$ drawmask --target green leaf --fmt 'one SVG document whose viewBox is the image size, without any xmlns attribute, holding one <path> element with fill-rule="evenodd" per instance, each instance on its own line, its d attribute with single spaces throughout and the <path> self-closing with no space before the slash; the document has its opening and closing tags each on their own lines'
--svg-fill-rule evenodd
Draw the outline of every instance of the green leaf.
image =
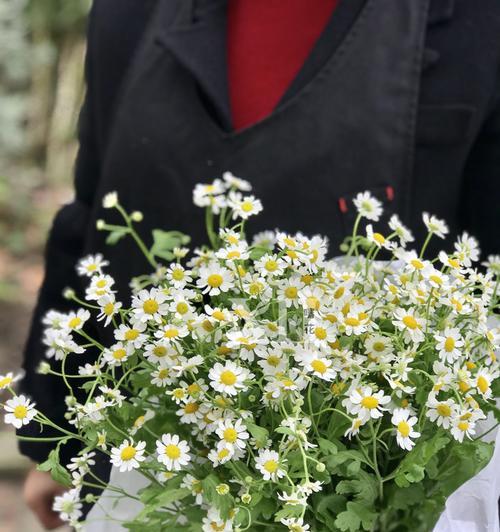
<svg viewBox="0 0 500 532">
<path fill-rule="evenodd" d="M 116 244 L 128 234 L 129 234 L 129 230 L 126 228 L 122 229 L 124 230 L 117 230 L 110 232 L 106 239 L 106 244 L 110 245 L 114 245 Z"/>
<path fill-rule="evenodd" d="M 319 438 L 318 441 L 319 446 L 321 451 L 326 455 L 334 455 L 338 453 L 338 448 L 336 444 L 331 441 L 323 438 Z"/>
<path fill-rule="evenodd" d="M 360 502 L 369 505 L 373 503 L 377 497 L 378 493 L 378 483 L 376 478 L 362 470 L 360 470 L 357 475 L 359 477 L 351 480 L 343 480 L 338 483 L 336 487 L 336 493 L 344 495 L 353 495 L 356 502 Z"/>
<path fill-rule="evenodd" d="M 252 423 L 245 423 L 247 429 L 250 433 L 256 440 L 257 442 L 266 443 L 269 436 L 269 434 L 268 430 L 262 427 L 256 425 Z"/>
<path fill-rule="evenodd" d="M 361 530 L 371 530 L 377 516 L 377 514 L 358 502 L 348 502 L 346 511 L 340 513 L 335 521 L 335 525 L 342 531 L 358 532 Z"/>
<path fill-rule="evenodd" d="M 396 470 L 395 482 L 400 487 L 408 487 L 411 483 L 420 482 L 425 476 L 425 470 L 427 465 L 436 453 L 448 445 L 450 438 L 444 435 L 442 431 L 438 431 L 433 437 L 427 440 L 420 440 L 411 451 L 409 451 Z"/>
<path fill-rule="evenodd" d="M 212 473 L 200 482 L 202 482 L 203 493 L 204 497 L 207 501 L 218 509 L 222 519 L 227 520 L 230 512 L 234 507 L 234 499 L 230 494 L 220 495 L 215 488 L 221 483 L 219 479 L 215 474 Z"/>
<path fill-rule="evenodd" d="M 46 461 L 38 465 L 37 468 L 39 471 L 50 472 L 53 479 L 58 483 L 66 487 L 72 487 L 72 480 L 71 476 L 67 470 L 60 464 L 59 453 L 59 447 L 58 447 L 50 452 L 48 457 Z"/>
<path fill-rule="evenodd" d="M 151 254 L 158 257 L 163 258 L 166 260 L 171 260 L 175 257 L 172 252 L 176 247 L 181 247 L 187 245 L 190 241 L 190 237 L 178 231 L 164 231 L 160 229 L 153 229 L 153 244 L 150 250 Z"/>
</svg>

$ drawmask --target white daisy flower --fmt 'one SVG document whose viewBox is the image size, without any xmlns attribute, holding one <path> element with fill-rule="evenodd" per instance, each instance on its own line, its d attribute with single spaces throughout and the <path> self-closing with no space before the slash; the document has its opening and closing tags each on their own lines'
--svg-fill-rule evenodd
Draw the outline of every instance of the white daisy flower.
<svg viewBox="0 0 500 532">
<path fill-rule="evenodd" d="M 37 415 L 37 411 L 35 408 L 35 403 L 32 403 L 25 395 L 20 395 L 7 400 L 4 406 L 5 413 L 4 419 L 5 423 L 13 425 L 14 427 L 18 429 L 27 424 Z"/>
<path fill-rule="evenodd" d="M 292 277 L 288 279 L 284 279 L 278 283 L 278 291 L 277 296 L 279 301 L 283 301 L 287 308 L 294 307 L 299 308 L 300 304 L 300 300 L 299 296 L 300 292 L 305 286 L 303 282 L 297 277 Z"/>
<path fill-rule="evenodd" d="M 470 267 L 474 261 L 475 262 L 479 261 L 480 253 L 479 244 L 477 240 L 466 232 L 464 232 L 458 238 L 454 245 L 456 251 L 456 255 L 465 266 Z"/>
<path fill-rule="evenodd" d="M 440 238 L 444 239 L 449 232 L 448 226 L 445 221 L 441 220 L 434 216 L 424 212 L 423 215 L 423 221 L 429 232 L 430 233 L 434 234 Z"/>
<path fill-rule="evenodd" d="M 201 267 L 199 273 L 199 278 L 197 281 L 197 286 L 202 289 L 203 293 L 212 296 L 218 295 L 222 292 L 228 292 L 233 286 L 234 277 L 231 271 L 215 263 L 211 263 L 206 267 Z"/>
<path fill-rule="evenodd" d="M 216 363 L 210 370 L 208 376 L 211 386 L 215 391 L 229 395 L 236 395 L 241 391 L 245 391 L 248 387 L 244 382 L 251 379 L 255 376 L 244 368 L 231 361 L 227 361 L 224 365 L 220 363 Z"/>
<path fill-rule="evenodd" d="M 366 422 L 370 419 L 377 419 L 383 416 L 383 412 L 388 409 L 383 407 L 388 404 L 391 400 L 389 396 L 385 396 L 383 391 L 373 392 L 371 386 L 364 386 L 360 388 L 352 390 L 348 398 L 344 399 L 342 403 L 346 408 L 350 414 L 354 415 Z"/>
<path fill-rule="evenodd" d="M 112 289 L 115 281 L 111 276 L 104 274 L 97 274 L 92 277 L 90 285 L 86 290 L 85 298 L 88 300 L 97 300 L 106 295 L 114 293 Z"/>
<path fill-rule="evenodd" d="M 14 383 L 18 381 L 18 380 L 22 378 L 21 374 L 14 376 L 13 372 L 8 372 L 8 373 L 4 375 L 0 375 L 0 390 L 6 389 L 10 387 Z"/>
<path fill-rule="evenodd" d="M 249 434 L 246 430 L 245 426 L 240 419 L 236 420 L 236 421 L 229 419 L 219 421 L 216 433 L 227 446 L 235 446 L 243 450 L 246 448 L 246 442 L 249 438 Z"/>
<path fill-rule="evenodd" d="M 285 476 L 285 472 L 280 461 L 279 454 L 275 451 L 267 449 L 259 450 L 259 453 L 255 460 L 256 469 L 262 474 L 264 480 L 268 481 L 270 480 L 274 482 Z"/>
<path fill-rule="evenodd" d="M 122 444 L 117 448 L 115 447 L 111 449 L 111 456 L 110 461 L 112 465 L 118 468 L 120 472 L 124 472 L 139 468 L 141 463 L 147 458 L 144 456 L 146 444 L 144 441 L 140 441 L 136 444 L 134 444 L 133 440 L 124 440 Z"/>
<path fill-rule="evenodd" d="M 208 455 L 208 458 L 213 464 L 216 467 L 223 464 L 227 462 L 234 456 L 235 452 L 234 446 L 226 444 L 224 441 L 219 441 L 216 448 L 211 450 Z"/>
<path fill-rule="evenodd" d="M 266 230 L 268 231 L 263 231 L 258 233 L 253 236 L 252 243 L 252 247 L 265 248 L 272 250 L 276 243 L 276 233 L 273 231 Z"/>
<path fill-rule="evenodd" d="M 114 330 L 114 336 L 116 340 L 123 342 L 129 343 L 133 345 L 135 349 L 140 349 L 148 339 L 148 337 L 145 333 L 147 327 L 145 323 L 139 321 L 135 321 L 135 322 L 127 324 L 123 324 L 119 325 L 117 329 Z"/>
<path fill-rule="evenodd" d="M 374 232 L 372 224 L 368 224 L 366 228 L 366 236 L 368 241 L 372 244 L 379 248 L 390 249 L 391 245 L 390 241 L 379 232 Z"/>
<path fill-rule="evenodd" d="M 190 270 L 186 270 L 181 264 L 175 263 L 167 269 L 166 277 L 168 280 L 174 287 L 179 289 L 184 287 L 188 283 L 192 283 L 192 273 Z"/>
<path fill-rule="evenodd" d="M 353 202 L 359 214 L 363 217 L 373 221 L 378 221 L 383 211 L 382 207 L 382 203 L 366 191 L 367 192 L 358 193 L 354 199 Z"/>
<path fill-rule="evenodd" d="M 286 262 L 275 254 L 266 254 L 256 261 L 254 265 L 256 271 L 263 277 L 281 277 L 283 274 L 287 266 Z"/>
<path fill-rule="evenodd" d="M 227 171 L 223 173 L 222 177 L 224 181 L 228 187 L 237 189 L 238 190 L 247 192 L 251 190 L 252 188 L 251 184 L 247 181 L 241 178 L 234 176 L 231 172 Z"/>
<path fill-rule="evenodd" d="M 95 274 L 98 274 L 102 273 L 102 268 L 109 265 L 109 262 L 104 260 L 102 254 L 98 254 L 94 255 L 89 255 L 80 260 L 77 264 L 77 273 L 81 276 L 85 276 L 90 277 Z"/>
<path fill-rule="evenodd" d="M 451 399 L 443 400 L 441 401 L 437 400 L 435 393 L 430 393 L 427 402 L 427 409 L 426 416 L 433 422 L 445 429 L 449 429 L 452 421 L 456 416 L 458 409 L 456 403 Z"/>
<path fill-rule="evenodd" d="M 186 441 L 180 439 L 177 434 L 164 434 L 161 439 L 161 441 L 156 441 L 158 461 L 166 466 L 167 470 L 172 471 L 179 471 L 191 461 L 190 453 L 190 448 Z"/>
<path fill-rule="evenodd" d="M 475 421 L 471 419 L 466 416 L 457 416 L 452 420 L 452 424 L 451 433 L 454 438 L 461 443 L 466 435 L 470 440 L 472 437 L 475 433 Z"/>
<path fill-rule="evenodd" d="M 414 238 L 410 230 L 403 225 L 399 218 L 397 214 L 393 214 L 388 223 L 389 227 L 396 233 L 402 246 L 404 246 L 408 243 L 414 241 Z"/>
<path fill-rule="evenodd" d="M 118 195 L 116 191 L 112 191 L 104 195 L 103 199 L 102 200 L 102 206 L 106 209 L 110 209 L 116 207 L 118 204 Z"/>
<path fill-rule="evenodd" d="M 310 525 L 304 522 L 303 518 L 294 518 L 283 518 L 279 521 L 291 531 L 294 532 L 307 532 L 311 531 Z"/>
<path fill-rule="evenodd" d="M 76 521 L 83 515 L 82 510 L 83 505 L 80 501 L 80 489 L 74 488 L 60 495 L 55 496 L 52 507 L 53 511 L 58 513 L 62 521 L 69 523 L 72 523 Z"/>
<path fill-rule="evenodd" d="M 139 293 L 133 297 L 132 304 L 132 311 L 135 319 L 142 322 L 155 321 L 160 324 L 163 316 L 167 314 L 168 310 L 167 297 L 163 291 L 153 287 L 150 291 L 145 289 L 139 291 Z"/>
<path fill-rule="evenodd" d="M 414 439 L 419 438 L 421 434 L 413 429 L 414 425 L 418 422 L 418 418 L 416 416 L 412 416 L 412 412 L 408 409 L 402 408 L 395 409 L 391 420 L 392 424 L 396 426 L 396 438 L 397 442 L 400 447 L 409 451 L 412 449 L 415 444 Z"/>
<path fill-rule="evenodd" d="M 100 308 L 100 312 L 96 319 L 99 321 L 104 321 L 104 327 L 108 326 L 111 322 L 114 316 L 117 315 L 122 307 L 122 302 L 117 302 L 114 294 L 110 293 L 103 296 L 96 301 Z"/>
<path fill-rule="evenodd" d="M 367 422 L 359 418 L 354 418 L 351 425 L 346 431 L 345 430 L 344 437 L 348 437 L 350 439 L 358 434 L 359 434 L 360 428 Z"/>
<path fill-rule="evenodd" d="M 261 201 L 252 195 L 243 197 L 239 192 L 230 192 L 228 198 L 228 205 L 233 211 L 233 219 L 240 218 L 246 221 L 251 216 L 256 215 L 262 211 L 263 207 Z"/>
<path fill-rule="evenodd" d="M 133 345 L 129 344 L 123 344 L 122 342 L 118 342 L 111 347 L 104 350 L 102 354 L 104 360 L 110 367 L 119 366 L 129 359 L 130 356 L 134 353 L 134 349 Z"/>
<path fill-rule="evenodd" d="M 404 333 L 404 337 L 406 341 L 412 341 L 415 343 L 419 343 L 423 341 L 425 337 L 424 333 L 425 329 L 425 319 L 416 316 L 414 309 L 404 310 L 406 309 L 399 308 L 394 311 L 394 319 L 393 324 Z"/>
<path fill-rule="evenodd" d="M 452 364 L 461 357 L 461 349 L 465 345 L 460 332 L 457 328 L 448 328 L 441 334 L 435 334 L 434 337 L 436 341 L 436 348 L 439 353 L 439 356 L 442 361 Z"/>
</svg>

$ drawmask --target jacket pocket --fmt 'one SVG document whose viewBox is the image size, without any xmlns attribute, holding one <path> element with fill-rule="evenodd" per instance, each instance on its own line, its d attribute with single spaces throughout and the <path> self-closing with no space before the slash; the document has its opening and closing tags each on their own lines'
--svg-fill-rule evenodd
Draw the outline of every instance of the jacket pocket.
<svg viewBox="0 0 500 532">
<path fill-rule="evenodd" d="M 472 106 L 463 104 L 423 104 L 419 106 L 417 119 L 416 136 L 416 143 L 423 145 L 443 144 L 445 145 L 456 144 L 466 139 L 472 134 L 474 118 L 476 112 L 476 108 Z"/>
</svg>

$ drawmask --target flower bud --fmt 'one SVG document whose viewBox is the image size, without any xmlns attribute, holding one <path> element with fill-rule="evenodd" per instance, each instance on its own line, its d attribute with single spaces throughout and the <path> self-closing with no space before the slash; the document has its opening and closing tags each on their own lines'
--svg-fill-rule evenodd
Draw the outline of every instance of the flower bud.
<svg viewBox="0 0 500 532">
<path fill-rule="evenodd" d="M 241 499 L 244 504 L 249 504 L 251 502 L 252 498 L 252 496 L 248 493 L 246 493 L 242 495 Z"/>
<path fill-rule="evenodd" d="M 95 495 L 88 493 L 85 497 L 85 502 L 89 504 L 92 504 L 96 502 L 97 500 L 97 499 Z"/>
<path fill-rule="evenodd" d="M 219 495 L 224 495 L 228 494 L 230 489 L 228 485 L 224 483 L 223 483 L 216 486 L 216 490 Z"/>
<path fill-rule="evenodd" d="M 39 374 L 46 375 L 50 372 L 51 368 L 50 364 L 47 362 L 44 361 L 40 363 L 37 370 Z"/>
<path fill-rule="evenodd" d="M 96 223 L 96 228 L 99 230 L 104 230 L 105 228 L 105 221 L 101 219 L 98 219 Z"/>
<path fill-rule="evenodd" d="M 118 203 L 118 197 L 117 192 L 110 192 L 104 196 L 102 204 L 105 209 L 108 209 L 116 207 Z"/>
<path fill-rule="evenodd" d="M 134 211 L 133 213 L 132 211 L 131 217 L 132 221 L 136 222 L 140 222 L 143 221 L 143 213 L 139 211 Z"/>
<path fill-rule="evenodd" d="M 63 293 L 63 297 L 66 299 L 73 299 L 75 296 L 75 292 L 74 290 L 70 288 L 66 288 Z"/>
<path fill-rule="evenodd" d="M 323 463 L 318 463 L 316 466 L 316 471 L 320 472 L 321 473 L 325 471 L 326 467 Z"/>
</svg>

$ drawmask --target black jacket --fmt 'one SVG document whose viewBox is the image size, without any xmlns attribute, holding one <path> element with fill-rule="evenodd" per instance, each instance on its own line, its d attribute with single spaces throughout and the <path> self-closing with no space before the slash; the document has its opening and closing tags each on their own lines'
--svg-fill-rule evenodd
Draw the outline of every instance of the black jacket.
<svg viewBox="0 0 500 532">
<path fill-rule="evenodd" d="M 229 169 L 253 181 L 253 172 L 266 175 L 266 165 L 237 157 L 243 148 L 239 138 L 234 139 L 234 156 L 229 150 L 222 156 L 210 153 L 211 143 L 198 149 L 198 138 L 181 147 L 157 168 L 150 164 L 165 148 L 160 139 L 164 131 L 182 134 L 182 122 L 162 121 L 160 111 L 164 102 L 146 98 L 138 103 L 137 94 L 158 94 L 157 80 L 165 83 L 164 101 L 180 99 L 180 107 L 208 114 L 221 135 L 230 129 L 225 72 L 224 9 L 207 24 L 205 20 L 219 0 L 198 0 L 190 14 L 192 26 L 185 22 L 155 44 L 168 50 L 169 73 L 176 73 L 176 80 L 156 78 L 159 63 L 144 65 L 147 60 L 143 39 L 148 25 L 159 13 L 176 21 L 178 5 L 192 4 L 187 0 L 96 0 L 90 18 L 86 70 L 88 89 L 79 127 L 80 149 L 76 165 L 74 202 L 63 207 L 55 218 L 46 249 L 46 271 L 25 353 L 25 376 L 20 388 L 35 399 L 41 409 L 62 420 L 65 390 L 57 380 L 36 374 L 35 368 L 44 357 L 39 319 L 49 308 L 70 309 L 60 295 L 65 286 L 79 287 L 74 265 L 84 253 L 107 250 L 95 230 L 95 221 L 102 216 L 99 205 L 104 193 L 117 188 L 129 208 L 145 210 L 144 235 L 159 225 L 193 234 L 197 244 L 202 240 L 201 219 L 197 213 L 182 211 L 195 181 L 206 181 Z M 425 210 L 447 219 L 454 234 L 465 229 L 480 240 L 484 255 L 500 252 L 500 178 L 500 3 L 496 0 L 432 0 L 425 14 L 426 31 L 419 62 L 407 70 L 417 78 L 412 102 L 411 169 L 411 186 L 405 186 L 397 207 L 404 206 L 402 217 L 418 232 L 420 213 Z M 309 59 L 278 107 L 286 107 L 317 74 L 336 48 L 340 51 L 353 36 L 348 33 L 367 3 L 382 11 L 391 0 L 343 0 Z M 309 193 L 311 198 L 327 199 L 334 227 L 348 226 L 352 210 L 352 195 L 369 187 L 390 203 L 393 192 L 391 177 L 371 183 L 369 177 L 350 176 L 346 169 L 345 157 L 337 189 L 329 196 L 319 189 Z M 109 252 L 114 262 L 112 273 L 120 278 L 119 287 L 124 293 L 127 278 L 142 271 L 125 243 Z M 324 233 L 323 220 L 312 208 L 305 217 L 294 209 L 278 211 L 286 229 L 306 228 Z M 160 182 L 161 174 L 168 175 L 168 164 L 181 166 L 191 160 L 192 181 Z M 42 444 L 21 443 L 22 452 L 37 461 L 44 459 L 50 447 Z M 285 196 L 294 205 L 300 193 L 297 181 L 288 181 Z M 272 228 L 279 222 L 264 211 L 256 227 Z M 318 138 L 304 136 L 300 149 L 313 154 Z M 149 183 L 148 198 L 139 197 L 134 179 Z M 266 205 L 277 200 L 268 190 L 268 182 L 259 185 Z M 365 154 L 354 145 L 351 152 L 353 166 Z M 332 104 L 349 109 L 354 103 L 346 98 L 339 103 L 332 94 Z M 324 161 L 311 161 L 310 174 L 320 173 Z M 123 142 L 123 129 L 128 129 L 128 144 Z M 411 0 L 417 4 L 427 7 L 427 0 Z M 284 157 L 283 146 L 278 146 L 275 153 Z M 136 112 L 144 105 L 144 121 Z M 330 103 L 318 99 L 326 111 Z M 391 20 L 379 32 L 389 31 Z M 149 134 L 157 116 L 154 135 Z M 377 165 L 377 153 L 369 164 Z M 174 94 L 166 89 L 177 84 Z M 147 76 L 140 69 L 152 68 Z M 127 107 L 133 95 L 135 106 Z M 209 135 L 202 127 L 199 136 Z M 169 197 L 173 185 L 176 196 Z M 270 154 L 262 152 L 267 163 Z M 293 149 L 286 155 L 293 160 Z M 75 453 L 69 447 L 63 453 Z M 364 139 L 358 134 L 360 147 Z"/>
</svg>

